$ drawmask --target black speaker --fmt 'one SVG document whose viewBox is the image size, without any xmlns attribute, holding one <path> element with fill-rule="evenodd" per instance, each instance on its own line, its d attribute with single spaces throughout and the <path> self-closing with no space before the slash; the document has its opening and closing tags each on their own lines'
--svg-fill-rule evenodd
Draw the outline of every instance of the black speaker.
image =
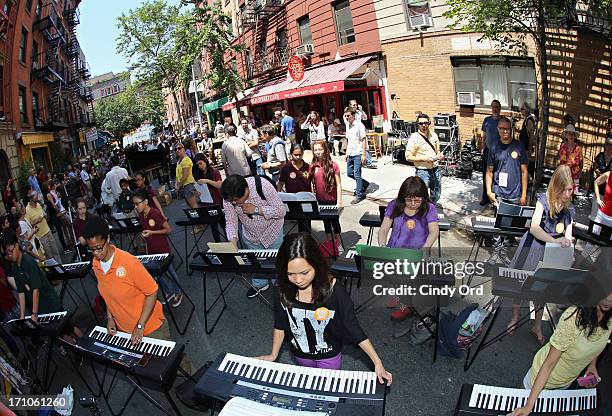
<svg viewBox="0 0 612 416">
<path fill-rule="evenodd" d="M 455 128 L 447 127 L 435 127 L 434 131 L 438 137 L 440 142 L 450 142 L 453 137 L 455 133 Z"/>
<path fill-rule="evenodd" d="M 446 113 L 439 113 L 433 117 L 434 121 L 434 126 L 439 127 L 452 127 L 457 125 L 456 116 L 456 114 Z"/>
<path fill-rule="evenodd" d="M 404 120 L 400 119 L 392 119 L 391 122 L 392 131 L 404 131 L 406 127 Z"/>
</svg>

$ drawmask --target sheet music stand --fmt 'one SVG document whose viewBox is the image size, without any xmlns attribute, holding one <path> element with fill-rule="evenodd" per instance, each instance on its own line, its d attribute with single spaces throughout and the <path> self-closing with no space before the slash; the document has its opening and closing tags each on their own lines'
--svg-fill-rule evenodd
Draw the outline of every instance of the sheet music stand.
<svg viewBox="0 0 612 416">
<path fill-rule="evenodd" d="M 123 218 L 119 217 L 120 218 L 113 218 L 113 222 L 117 225 L 118 229 L 118 234 L 122 235 L 127 233 L 130 242 L 126 251 L 130 252 L 130 249 L 136 249 L 135 240 L 136 235 L 143 231 L 142 225 L 137 217 L 127 217 Z M 122 247 L 122 237 L 120 237 L 120 244 Z"/>
<path fill-rule="evenodd" d="M 535 211 L 535 207 L 516 205 L 518 204 L 512 204 L 502 201 L 500 201 L 498 205 L 495 221 L 495 227 L 506 231 L 521 232 L 530 227 L 532 218 Z"/>
<path fill-rule="evenodd" d="M 199 244 L 205 233 L 205 228 L 197 237 L 194 232 L 197 226 L 218 225 L 225 217 L 223 207 L 218 204 L 195 208 L 187 208 L 183 209 L 186 219 L 176 221 L 176 224 L 184 228 L 184 247 L 186 267 L 186 271 L 188 275 L 192 275 L 193 271 L 190 267 L 190 259 L 194 253 L 202 251 Z M 194 242 L 190 249 L 188 245 L 188 227 L 194 235 Z M 181 265 L 183 261 L 181 257 Z"/>
<path fill-rule="evenodd" d="M 320 212 L 317 200 L 307 201 L 283 201 L 287 211 L 285 216 L 285 220 L 293 220 L 297 221 L 301 220 L 316 221 L 320 221 L 324 222 L 339 219 L 340 210 L 328 212 Z M 332 249 L 331 253 L 325 246 L 321 246 L 331 258 L 337 258 L 338 253 L 336 248 L 337 246 L 336 241 L 337 241 L 333 225 L 330 224 L 331 233 Z M 296 225 L 294 224 L 285 235 L 291 234 Z M 312 232 L 309 222 L 304 224 L 311 229 L 308 231 Z"/>
</svg>

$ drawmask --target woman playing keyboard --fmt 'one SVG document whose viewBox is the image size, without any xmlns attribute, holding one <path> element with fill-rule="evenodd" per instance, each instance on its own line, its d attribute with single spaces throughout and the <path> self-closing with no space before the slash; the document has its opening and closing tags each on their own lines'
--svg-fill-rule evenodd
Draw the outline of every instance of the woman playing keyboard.
<svg viewBox="0 0 612 416">
<path fill-rule="evenodd" d="M 384 218 L 378 234 L 378 245 L 382 246 L 420 250 L 429 250 L 437 239 L 439 234 L 438 216 L 436 206 L 430 201 L 428 188 L 423 180 L 415 175 L 406 179 L 400 187 L 397 198 L 389 203 L 385 211 Z M 412 314 L 412 310 L 410 306 L 400 302 L 400 297 L 392 297 L 387 306 L 391 308 L 400 307 L 391 314 L 391 320 L 402 321 Z M 391 235 L 388 240 L 388 235 L 391 230 Z"/>
<path fill-rule="evenodd" d="M 545 194 L 538 194 L 535 211 L 533 215 L 530 228 L 523 236 L 512 260 L 509 267 L 515 269 L 534 271 L 543 259 L 546 243 L 558 243 L 564 248 L 572 246 L 572 225 L 575 212 L 572 202 L 572 197 L 574 185 L 570 168 L 564 164 L 557 167 L 550 181 L 549 186 Z M 531 332 L 542 346 L 545 341 L 542 331 L 543 308 L 536 313 L 534 324 Z M 513 304 L 513 314 L 507 330 L 510 335 L 514 332 L 516 325 L 520 318 L 520 301 L 515 300 Z"/>
<path fill-rule="evenodd" d="M 523 380 L 524 387 L 531 390 L 526 405 L 513 411 L 510 416 L 526 416 L 530 414 L 540 393 L 544 389 L 567 389 L 580 376 L 586 367 L 585 376 L 594 376 L 585 383 L 582 383 L 584 387 L 595 387 L 600 380 L 596 365 L 599 357 L 605 347 L 612 330 L 612 288 L 609 281 L 609 272 L 612 262 L 609 258 L 599 264 L 599 280 L 603 282 L 608 278 L 607 293 L 596 306 L 572 306 L 563 313 L 549 342 L 537 352 L 533 360 L 533 364 Z"/>
<path fill-rule="evenodd" d="M 257 358 L 271 362 L 276 360 L 286 334 L 291 337 L 291 350 L 299 365 L 308 367 L 340 370 L 342 362 L 342 350 L 344 339 L 359 346 L 369 357 L 374 364 L 376 374 L 380 383 L 386 381 L 389 386 L 392 381 L 392 374 L 386 371 L 372 344 L 359 325 L 352 302 L 345 288 L 330 275 L 328 266 L 316 242 L 310 234 L 300 233 L 287 236 L 280 247 L 277 258 L 278 280 L 278 289 L 275 295 L 275 319 L 272 350 L 271 354 Z"/>
</svg>

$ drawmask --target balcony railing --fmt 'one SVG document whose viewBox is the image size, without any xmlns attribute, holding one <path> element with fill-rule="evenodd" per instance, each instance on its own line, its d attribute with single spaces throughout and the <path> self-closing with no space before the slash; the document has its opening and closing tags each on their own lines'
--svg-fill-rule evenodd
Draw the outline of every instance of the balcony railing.
<svg viewBox="0 0 612 416">
<path fill-rule="evenodd" d="M 66 9 L 63 14 L 65 18 L 68 25 L 72 27 L 78 25 L 80 22 L 80 12 L 78 8 L 74 7 L 75 8 Z"/>
<path fill-rule="evenodd" d="M 287 45 L 283 46 L 280 46 L 276 48 L 274 56 L 274 64 L 273 62 L 274 67 L 285 65 L 288 63 L 290 56 L 289 49 Z"/>
<path fill-rule="evenodd" d="M 33 59 L 31 69 L 31 78 L 34 79 L 41 80 L 47 84 L 50 84 L 57 81 L 65 82 L 64 78 L 63 78 L 57 58 L 56 51 L 48 50 L 40 53 Z"/>
<path fill-rule="evenodd" d="M 579 3 L 574 7 L 570 9 L 569 14 L 570 19 L 573 25 L 608 35 L 612 32 L 612 14 L 610 11 L 600 10 L 593 10 L 587 5 Z"/>
<path fill-rule="evenodd" d="M 8 16 L 1 7 L 0 9 L 0 38 L 4 37 L 6 34 L 8 30 L 9 24 L 9 20 Z"/>
<path fill-rule="evenodd" d="M 44 7 L 40 18 L 35 21 L 33 27 L 38 29 L 41 32 L 48 42 L 53 43 L 60 42 L 66 42 L 66 30 L 59 16 L 56 11 L 52 6 L 52 2 Z"/>
</svg>

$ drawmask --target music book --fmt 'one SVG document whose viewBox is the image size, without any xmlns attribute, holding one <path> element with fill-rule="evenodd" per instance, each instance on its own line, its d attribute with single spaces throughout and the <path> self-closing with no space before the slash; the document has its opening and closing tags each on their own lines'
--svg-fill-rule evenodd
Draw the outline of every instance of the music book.
<svg viewBox="0 0 612 416">
<path fill-rule="evenodd" d="M 212 251 L 210 252 L 219 253 L 238 253 L 238 251 L 233 243 L 229 242 L 218 242 L 220 243 L 212 242 L 208 242 L 208 248 Z"/>
<path fill-rule="evenodd" d="M 305 192 L 289 193 L 279 192 L 279 196 L 283 202 L 302 202 L 300 201 L 309 202 L 316 201 L 316 198 L 314 194 L 310 192 Z M 313 212 L 312 204 L 302 204 L 302 212 Z M 285 206 L 288 213 L 289 208 L 286 203 Z"/>
<path fill-rule="evenodd" d="M 569 270 L 572 266 L 574 262 L 574 248 L 573 244 L 568 247 L 561 247 L 561 243 L 546 243 L 545 247 L 544 256 L 540 266 L 541 267 L 553 268 L 565 270 Z"/>
<path fill-rule="evenodd" d="M 196 182 L 194 185 L 196 190 L 200 193 L 200 202 L 210 204 L 214 202 L 211 195 L 207 184 L 200 184 Z"/>
<path fill-rule="evenodd" d="M 271 406 L 261 403 L 253 401 L 240 397 L 233 397 L 224 405 L 223 409 L 219 412 L 219 416 L 242 416 L 246 415 L 253 416 L 327 416 L 327 413 L 323 412 L 313 412 L 294 410 Z"/>
</svg>

